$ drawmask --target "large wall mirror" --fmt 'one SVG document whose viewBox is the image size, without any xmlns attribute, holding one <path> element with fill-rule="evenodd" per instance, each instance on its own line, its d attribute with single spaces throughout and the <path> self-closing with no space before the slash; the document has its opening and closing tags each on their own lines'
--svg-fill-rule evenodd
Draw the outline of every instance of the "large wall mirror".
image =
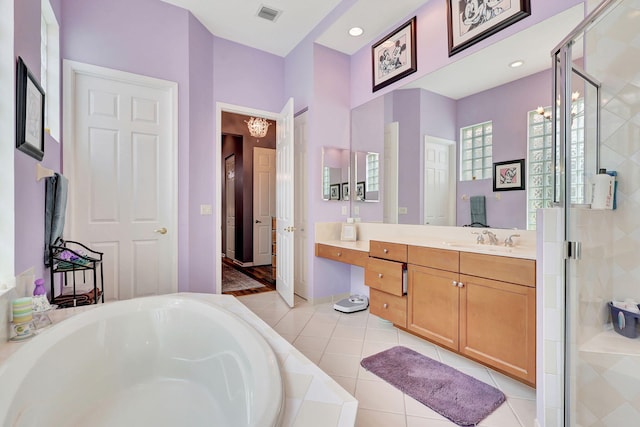
<svg viewBox="0 0 640 427">
<path fill-rule="evenodd" d="M 352 167 L 356 174 L 366 153 L 379 153 L 378 192 L 380 203 L 369 203 L 351 198 L 351 213 L 365 221 L 413 224 L 468 225 L 472 223 L 471 210 L 476 209 L 478 200 L 483 200 L 487 226 L 498 228 L 530 228 L 535 222 L 535 209 L 545 203 L 547 195 L 553 198 L 553 191 L 547 188 L 553 179 L 546 176 L 553 172 L 551 148 L 544 145 L 551 143 L 551 126 L 548 119 L 536 112 L 538 106 L 550 107 L 552 96 L 551 50 L 584 18 L 583 5 L 578 5 L 409 83 L 404 87 L 385 94 L 353 109 L 351 137 Z M 525 190 L 511 191 L 494 191 L 493 175 L 494 163 L 526 159 L 524 174 Z M 532 164 L 533 170 L 541 173 L 530 186 L 528 182 L 530 151 L 541 143 L 539 164 Z M 461 149 L 473 158 L 465 163 L 465 173 L 461 173 Z M 516 59 L 524 62 L 519 68 L 509 67 Z M 361 176 L 353 177 L 352 185 L 357 185 Z"/>
</svg>

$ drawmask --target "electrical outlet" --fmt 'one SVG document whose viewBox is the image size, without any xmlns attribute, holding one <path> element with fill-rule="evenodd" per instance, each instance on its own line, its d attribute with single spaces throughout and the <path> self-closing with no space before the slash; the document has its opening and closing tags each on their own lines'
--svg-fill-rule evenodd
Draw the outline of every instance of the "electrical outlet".
<svg viewBox="0 0 640 427">
<path fill-rule="evenodd" d="M 359 214 L 359 206 L 354 206 L 353 209 L 353 214 L 356 216 L 360 215 Z"/>
<path fill-rule="evenodd" d="M 200 214 L 203 215 L 212 215 L 212 205 L 206 204 L 202 204 L 204 205 L 200 205 Z"/>
<path fill-rule="evenodd" d="M 347 215 L 347 206 L 345 205 L 346 206 L 342 206 L 341 209 L 341 214 L 343 215 Z"/>
<path fill-rule="evenodd" d="M 407 214 L 408 210 L 407 207 L 399 207 L 398 210 L 398 214 Z"/>
</svg>

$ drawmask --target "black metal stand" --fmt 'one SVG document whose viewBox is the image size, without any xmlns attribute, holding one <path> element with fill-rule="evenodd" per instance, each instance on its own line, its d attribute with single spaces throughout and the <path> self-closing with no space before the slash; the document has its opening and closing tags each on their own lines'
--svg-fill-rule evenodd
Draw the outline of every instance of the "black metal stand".
<svg viewBox="0 0 640 427">
<path fill-rule="evenodd" d="M 55 245 L 50 246 L 49 256 L 50 260 L 51 294 L 51 303 L 64 307 L 90 304 L 92 303 L 97 304 L 99 296 L 104 304 L 104 288 L 102 262 L 104 253 L 93 250 L 78 242 L 68 240 L 66 241 L 59 239 Z M 76 290 L 76 273 L 82 271 L 83 279 L 83 283 L 87 282 L 85 274 L 89 270 L 93 272 L 93 297 L 89 298 L 86 294 L 77 295 Z M 63 273 L 63 287 L 69 286 L 68 273 L 72 273 L 72 281 L 73 291 L 70 299 L 62 294 L 55 296 L 54 273 Z M 99 271 L 100 295 L 98 293 L 98 269 Z"/>
</svg>

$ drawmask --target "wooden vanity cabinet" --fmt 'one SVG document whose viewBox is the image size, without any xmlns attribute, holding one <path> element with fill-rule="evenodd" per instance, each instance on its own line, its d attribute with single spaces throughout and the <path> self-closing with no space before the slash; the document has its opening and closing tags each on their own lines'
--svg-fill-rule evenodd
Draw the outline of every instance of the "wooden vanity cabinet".
<svg viewBox="0 0 640 427">
<path fill-rule="evenodd" d="M 408 324 L 407 329 L 429 340 L 486 364 L 534 386 L 535 378 L 535 261 L 491 255 L 408 246 Z"/>
<path fill-rule="evenodd" d="M 460 253 L 460 282 L 463 286 L 460 290 L 460 333 L 459 352 L 474 359 L 485 363 L 515 377 L 519 378 L 531 385 L 535 385 L 536 349 L 536 318 L 535 261 L 513 258 L 471 253 Z"/>
<path fill-rule="evenodd" d="M 406 267 L 407 251 L 406 245 L 376 241 L 370 241 L 370 255 L 365 268 L 365 285 L 370 286 L 370 303 L 369 307 L 370 313 L 387 320 L 403 328 L 407 327 Z"/>
</svg>

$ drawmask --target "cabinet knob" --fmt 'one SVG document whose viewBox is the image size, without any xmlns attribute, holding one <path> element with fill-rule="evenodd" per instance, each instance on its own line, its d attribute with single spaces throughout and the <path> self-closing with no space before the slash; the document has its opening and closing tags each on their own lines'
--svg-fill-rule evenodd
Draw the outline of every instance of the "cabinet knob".
<svg viewBox="0 0 640 427">
<path fill-rule="evenodd" d="M 388 308 L 388 304 L 386 302 L 384 305 L 383 303 L 383 308 L 387 309 Z"/>
<path fill-rule="evenodd" d="M 381 274 L 380 272 L 378 275 L 379 278 L 382 278 L 383 276 L 382 272 Z"/>
<path fill-rule="evenodd" d="M 454 280 L 453 282 L 452 280 L 452 286 L 458 286 L 458 282 Z"/>
<path fill-rule="evenodd" d="M 341 256 L 341 252 L 338 252 L 337 255 L 339 258 Z"/>
<path fill-rule="evenodd" d="M 383 251 L 385 254 L 389 252 L 388 249 L 384 248 L 386 249 L 383 249 Z"/>
<path fill-rule="evenodd" d="M 457 286 L 460 288 L 463 288 L 464 286 L 465 285 L 461 282 L 458 282 Z"/>
</svg>

